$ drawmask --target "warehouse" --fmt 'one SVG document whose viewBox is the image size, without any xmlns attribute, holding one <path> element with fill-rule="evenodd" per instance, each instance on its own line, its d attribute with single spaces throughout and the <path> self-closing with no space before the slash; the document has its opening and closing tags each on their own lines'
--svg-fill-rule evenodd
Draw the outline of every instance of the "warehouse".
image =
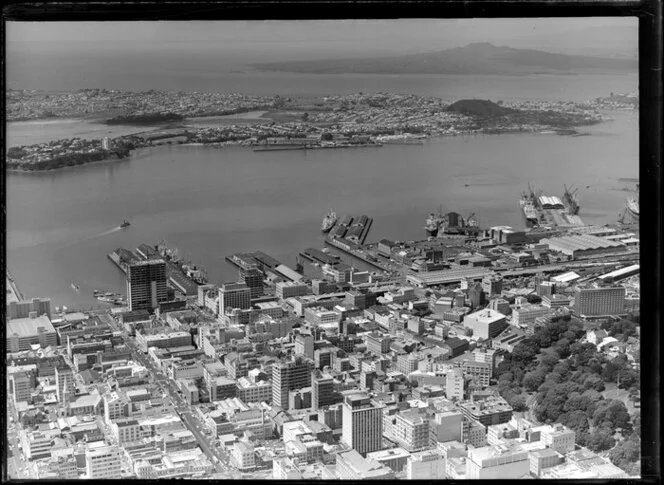
<svg viewBox="0 0 664 485">
<path fill-rule="evenodd" d="M 560 252 L 574 258 L 585 257 L 604 253 L 622 251 L 626 249 L 624 245 L 618 242 L 608 240 L 604 238 L 590 235 L 574 235 L 542 239 L 540 242 L 547 245 L 551 251 Z"/>
</svg>

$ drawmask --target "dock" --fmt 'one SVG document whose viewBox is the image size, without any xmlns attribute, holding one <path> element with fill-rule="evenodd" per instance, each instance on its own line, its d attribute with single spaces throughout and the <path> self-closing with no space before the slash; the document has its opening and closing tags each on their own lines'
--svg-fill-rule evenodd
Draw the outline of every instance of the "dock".
<svg viewBox="0 0 664 485">
<path fill-rule="evenodd" d="M 350 257 L 344 258 L 346 263 L 352 266 L 357 266 L 359 262 L 369 267 L 366 269 L 374 270 L 378 270 L 382 272 L 389 272 L 389 269 L 383 266 L 378 259 L 369 255 L 363 250 L 362 246 L 344 238 L 326 238 L 325 244 L 334 248 L 340 251 L 345 255 Z"/>
<path fill-rule="evenodd" d="M 276 259 L 260 251 L 250 253 L 236 253 L 225 257 L 226 261 L 240 269 L 248 269 L 252 267 L 256 267 L 264 273 L 268 270 L 274 270 L 283 264 Z"/>
<path fill-rule="evenodd" d="M 20 291 L 16 283 L 11 274 L 7 270 L 6 275 L 6 303 L 8 304 L 11 302 L 19 302 L 24 300 L 23 296 Z"/>
<path fill-rule="evenodd" d="M 123 248 L 119 248 L 106 256 L 112 261 L 126 274 L 128 270 L 128 266 L 133 263 L 150 259 L 163 259 L 166 264 L 166 272 L 167 284 L 171 287 L 179 291 L 187 296 L 196 296 L 198 293 L 198 283 L 185 274 L 181 267 L 164 257 L 154 248 L 146 244 L 141 244 L 135 252 Z"/>
<path fill-rule="evenodd" d="M 352 148 L 381 147 L 383 144 L 375 143 L 369 143 L 367 144 L 354 144 L 332 145 L 281 145 L 258 147 L 253 149 L 254 152 L 277 151 L 300 150 L 310 150 L 331 149 Z"/>
</svg>

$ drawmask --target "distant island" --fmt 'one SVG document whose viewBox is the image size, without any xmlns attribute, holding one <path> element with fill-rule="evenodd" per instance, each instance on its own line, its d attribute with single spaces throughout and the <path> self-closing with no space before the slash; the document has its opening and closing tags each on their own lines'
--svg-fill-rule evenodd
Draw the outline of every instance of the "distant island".
<svg viewBox="0 0 664 485">
<path fill-rule="evenodd" d="M 109 125 L 149 125 L 163 123 L 175 122 L 184 120 L 184 116 L 176 113 L 172 113 L 149 113 L 124 115 L 118 116 L 105 120 L 105 123 Z"/>
<path fill-rule="evenodd" d="M 342 59 L 278 62 L 255 64 L 251 66 L 258 70 L 322 74 L 361 73 L 368 74 L 462 74 L 495 75 L 565 74 L 630 72 L 638 73 L 638 60 L 630 59 L 569 55 L 529 49 L 517 49 L 504 46 L 495 46 L 489 43 L 475 43 L 465 46 L 435 52 L 366 59 Z"/>
</svg>

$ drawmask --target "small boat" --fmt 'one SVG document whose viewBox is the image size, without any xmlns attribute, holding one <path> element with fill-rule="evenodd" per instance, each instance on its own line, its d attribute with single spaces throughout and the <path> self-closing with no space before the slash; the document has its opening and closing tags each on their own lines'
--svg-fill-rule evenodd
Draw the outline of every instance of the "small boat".
<svg viewBox="0 0 664 485">
<path fill-rule="evenodd" d="M 80 289 L 80 287 L 72 282 L 71 285 L 72 289 L 73 289 L 78 292 Z"/>
<path fill-rule="evenodd" d="M 130 226 L 130 222 L 125 219 L 123 219 L 122 224 L 121 222 L 120 228 L 125 228 L 129 226 Z"/>
</svg>

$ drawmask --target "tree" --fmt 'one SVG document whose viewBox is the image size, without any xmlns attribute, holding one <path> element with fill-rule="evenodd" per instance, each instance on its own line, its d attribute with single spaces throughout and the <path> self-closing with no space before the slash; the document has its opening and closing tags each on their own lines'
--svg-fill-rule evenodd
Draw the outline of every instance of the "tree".
<svg viewBox="0 0 664 485">
<path fill-rule="evenodd" d="M 607 428 L 602 427 L 594 429 L 591 433 L 588 441 L 587 446 L 590 450 L 597 452 L 609 450 L 614 446 L 616 442 L 613 436 L 613 431 Z"/>
<path fill-rule="evenodd" d="M 325 132 L 321 134 L 321 140 L 324 141 L 330 141 L 333 139 L 333 135 L 332 134 L 328 132 Z"/>
<path fill-rule="evenodd" d="M 628 439 L 621 442 L 609 453 L 609 458 L 613 464 L 627 471 L 627 468 L 640 460 L 640 451 L 641 445 L 640 438 L 634 432 Z"/>
<path fill-rule="evenodd" d="M 523 381 L 523 385 L 528 392 L 533 392 L 537 391 L 540 386 L 544 381 L 546 377 L 546 374 L 538 369 L 537 371 L 529 372 L 525 375 Z"/>
<path fill-rule="evenodd" d="M 555 343 L 553 347 L 555 351 L 559 354 L 561 358 L 566 358 L 570 355 L 571 347 L 569 339 L 563 337 Z"/>
<path fill-rule="evenodd" d="M 588 417 L 586 413 L 580 410 L 576 410 L 561 415 L 559 418 L 560 423 L 568 427 L 573 430 L 577 433 L 587 432 L 589 429 Z"/>
<path fill-rule="evenodd" d="M 617 379 L 619 383 L 619 389 L 628 389 L 634 387 L 638 384 L 639 380 L 639 373 L 632 368 L 627 368 L 618 372 Z"/>
<path fill-rule="evenodd" d="M 560 359 L 560 355 L 554 351 L 544 354 L 540 359 L 539 364 L 539 368 L 544 372 L 549 372 L 559 363 Z"/>
<path fill-rule="evenodd" d="M 592 417 L 593 426 L 608 428 L 613 434 L 617 428 L 621 428 L 625 431 L 632 431 L 632 426 L 629 414 L 623 402 L 619 400 L 606 400 L 599 403 Z"/>
<path fill-rule="evenodd" d="M 523 394 L 519 394 L 514 396 L 513 398 L 508 401 L 509 405 L 513 408 L 513 410 L 517 412 L 521 412 L 527 410 L 526 398 Z"/>
<path fill-rule="evenodd" d="M 595 390 L 601 392 L 605 390 L 605 386 L 604 382 L 600 376 L 594 374 L 589 376 L 583 381 L 583 385 L 587 388 L 590 388 Z"/>
</svg>

